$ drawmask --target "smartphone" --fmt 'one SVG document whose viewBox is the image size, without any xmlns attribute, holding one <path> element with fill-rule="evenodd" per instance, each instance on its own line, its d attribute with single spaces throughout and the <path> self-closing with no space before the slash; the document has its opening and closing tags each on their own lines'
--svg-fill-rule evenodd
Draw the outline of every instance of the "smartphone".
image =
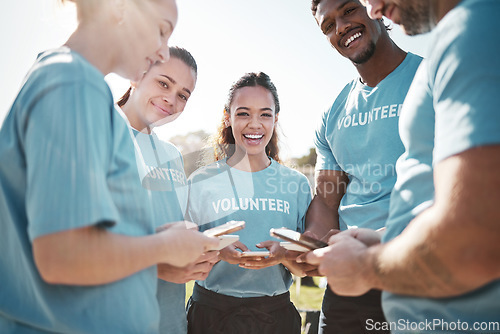
<svg viewBox="0 0 500 334">
<path fill-rule="evenodd" d="M 237 235 L 222 235 L 218 237 L 219 241 L 219 245 L 216 247 L 210 249 L 211 251 L 214 250 L 220 250 L 226 247 L 239 240 L 239 236 Z"/>
<path fill-rule="evenodd" d="M 203 232 L 206 235 L 212 237 L 216 237 L 234 232 L 242 229 L 246 226 L 244 221 L 230 221 L 226 223 L 215 227 L 214 227 Z"/>
<path fill-rule="evenodd" d="M 328 244 L 320 240 L 310 237 L 303 235 L 296 231 L 285 228 L 277 228 L 279 229 L 272 228 L 270 231 L 270 235 L 274 237 L 282 239 L 305 247 L 309 250 L 312 250 L 328 246 Z"/>
<path fill-rule="evenodd" d="M 270 255 L 270 252 L 268 251 L 244 251 L 246 252 L 242 252 L 241 255 L 243 257 L 266 257 Z"/>
<path fill-rule="evenodd" d="M 282 241 L 284 242 L 280 242 L 280 246 L 288 250 L 300 252 L 306 252 L 310 251 L 310 249 L 301 245 L 286 241 Z"/>
</svg>

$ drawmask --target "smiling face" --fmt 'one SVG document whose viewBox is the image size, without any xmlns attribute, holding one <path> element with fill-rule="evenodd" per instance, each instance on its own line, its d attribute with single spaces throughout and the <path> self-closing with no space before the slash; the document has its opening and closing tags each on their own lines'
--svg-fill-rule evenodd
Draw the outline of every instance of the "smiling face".
<svg viewBox="0 0 500 334">
<path fill-rule="evenodd" d="M 226 124 L 231 126 L 236 146 L 235 151 L 235 155 L 247 155 L 253 157 L 267 159 L 267 157 L 265 149 L 271 139 L 277 119 L 275 111 L 275 104 L 273 96 L 271 92 L 262 86 L 247 86 L 238 89 L 235 93 L 233 100 L 230 107 L 230 112 L 225 114 L 226 120 Z"/>
<path fill-rule="evenodd" d="M 121 41 L 124 50 L 121 54 L 121 68 L 118 72 L 118 74 L 136 81 L 140 79 L 143 75 L 152 65 L 158 61 L 167 61 L 169 57 L 168 41 L 177 22 L 177 8 L 175 0 L 145 0 L 141 1 L 128 1 L 123 14 L 122 34 Z"/>
<path fill-rule="evenodd" d="M 366 4 L 368 12 L 372 18 L 378 18 L 385 16 L 395 23 L 400 25 L 406 34 L 413 35 L 429 32 L 435 26 L 435 18 L 432 11 L 433 7 L 432 0 L 363 0 Z"/>
<path fill-rule="evenodd" d="M 383 22 L 371 20 L 367 14 L 366 9 L 358 0 L 322 0 L 319 4 L 315 14 L 315 18 L 322 32 L 327 38 L 332 46 L 343 56 L 349 59 L 356 64 L 362 64 L 369 60 L 375 52 L 377 43 L 385 29 Z"/>
<path fill-rule="evenodd" d="M 132 126 L 139 131 L 148 130 L 151 128 L 165 124 L 174 120 L 179 116 L 184 109 L 189 98 L 195 87 L 196 77 L 194 70 L 181 60 L 172 56 L 168 62 L 155 64 L 143 77 L 140 81 L 132 84 L 134 90 L 131 95 L 129 100 L 125 106 L 124 110 L 128 117 Z"/>
</svg>

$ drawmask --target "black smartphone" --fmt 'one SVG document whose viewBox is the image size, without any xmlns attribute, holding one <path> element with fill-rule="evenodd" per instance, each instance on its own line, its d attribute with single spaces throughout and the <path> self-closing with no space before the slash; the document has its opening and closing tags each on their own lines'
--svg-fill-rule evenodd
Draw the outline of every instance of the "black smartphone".
<svg viewBox="0 0 500 334">
<path fill-rule="evenodd" d="M 243 221 L 230 221 L 226 223 L 215 227 L 214 227 L 203 232 L 206 235 L 211 237 L 215 237 L 227 234 L 243 229 L 245 226 L 245 222 Z"/>
<path fill-rule="evenodd" d="M 278 238 L 300 245 L 309 249 L 309 250 L 313 250 L 318 248 L 322 248 L 328 246 L 328 244 L 322 241 L 302 234 L 296 231 L 285 228 L 271 228 L 270 231 L 270 235 L 274 237 Z"/>
</svg>

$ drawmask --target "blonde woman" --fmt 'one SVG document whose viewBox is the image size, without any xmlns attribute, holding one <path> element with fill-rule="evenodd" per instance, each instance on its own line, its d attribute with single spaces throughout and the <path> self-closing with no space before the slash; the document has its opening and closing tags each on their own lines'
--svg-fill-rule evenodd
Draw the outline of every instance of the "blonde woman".
<svg viewBox="0 0 500 334">
<path fill-rule="evenodd" d="M 131 80 L 139 80 L 155 61 L 166 61 L 169 57 L 167 42 L 178 20 L 175 0 L 76 0 L 78 27 L 63 46 L 41 53 L 30 71 L 0 131 L 0 224 L 2 228 L 0 239 L 0 268 L 2 287 L 0 295 L 0 333 L 158 333 L 159 313 L 156 298 L 156 264 L 161 263 L 183 266 L 193 262 L 211 245 L 218 244 L 217 240 L 205 237 L 198 231 L 177 227 L 155 234 L 151 205 L 144 190 L 140 185 L 133 140 L 125 119 L 115 108 L 111 92 L 103 77 L 112 71 Z"/>
</svg>

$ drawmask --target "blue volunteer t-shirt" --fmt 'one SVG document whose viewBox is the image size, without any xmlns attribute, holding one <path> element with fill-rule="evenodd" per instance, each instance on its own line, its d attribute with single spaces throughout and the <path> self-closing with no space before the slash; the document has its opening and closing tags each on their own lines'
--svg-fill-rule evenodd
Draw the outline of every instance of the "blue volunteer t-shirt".
<svg viewBox="0 0 500 334">
<path fill-rule="evenodd" d="M 246 222 L 245 229 L 232 233 L 240 236 L 239 240 L 251 250 L 260 250 L 254 245 L 267 240 L 277 240 L 270 236 L 270 229 L 284 227 L 303 232 L 305 215 L 311 199 L 311 190 L 307 178 L 299 172 L 284 166 L 271 159 L 271 165 L 259 172 L 246 172 L 230 167 L 224 159 L 199 169 L 190 176 L 189 181 L 188 217 L 199 225 L 201 231 L 220 225 L 232 220 L 242 220 Z M 258 270 L 246 269 L 220 260 L 213 268 L 205 281 L 196 281 L 202 287 L 221 294 L 239 297 L 254 297 L 278 295 L 287 292 L 292 282 L 291 273 L 281 264 Z"/>
<path fill-rule="evenodd" d="M 183 221 L 187 203 L 187 180 L 185 175 L 182 155 L 174 145 L 168 142 L 160 140 L 155 133 L 148 135 L 133 129 L 140 153 L 139 161 L 142 160 L 144 164 L 143 173 L 141 178 L 143 187 L 149 190 L 153 208 L 154 222 L 157 227 L 167 223 Z M 187 330 L 187 323 L 185 311 L 185 284 L 177 284 L 159 279 L 157 297 L 160 308 L 160 333 L 177 334 L 185 334 Z"/>
<path fill-rule="evenodd" d="M 434 48 L 430 57 L 423 62 L 417 73 L 402 111 L 400 132 L 406 150 L 397 163 L 398 179 L 391 197 L 390 216 L 387 223 L 387 231 L 384 237 L 385 242 L 399 235 L 409 222 L 434 202 L 433 167 L 445 159 L 474 147 L 500 144 L 500 111 L 497 97 L 500 87 L 500 37 L 495 26 L 500 12 L 500 2 L 496 0 L 464 0 L 444 17 L 434 32 Z M 414 326 L 420 325 L 418 332 L 499 332 L 499 328 L 486 328 L 484 322 L 495 322 L 498 326 L 500 319 L 500 281 L 495 281 L 473 292 L 454 298 L 431 299 L 402 296 L 389 293 L 383 293 L 383 308 L 388 321 L 405 323 L 408 319 Z M 409 327 L 399 326 L 392 332 L 401 333 Z M 437 325 L 432 327 L 427 324 L 435 319 Z"/>
<path fill-rule="evenodd" d="M 422 58 L 409 52 L 401 64 L 375 87 L 365 85 L 357 78 L 347 85 L 338 96 L 330 109 L 325 112 L 316 135 L 315 143 L 317 152 L 316 170 L 332 170 L 343 171 L 348 174 L 349 182 L 338 209 L 340 229 L 359 227 L 378 229 L 384 226 L 388 213 L 390 194 L 396 180 L 395 163 L 404 150 L 398 131 L 398 123 L 402 105 L 413 78 Z"/>
<path fill-rule="evenodd" d="M 0 281 L 0 333 L 31 333 L 44 332 L 79 333 L 158 333 L 159 315 L 156 299 L 157 268 L 152 267 L 115 282 L 96 286 L 76 286 L 48 284 L 41 278 L 33 259 L 32 240 L 47 234 L 99 224 L 113 233 L 134 236 L 144 236 L 154 233 L 150 205 L 145 190 L 140 186 L 134 151 L 133 138 L 121 113 L 115 109 L 111 92 L 100 72 L 78 54 L 64 47 L 39 54 L 0 131 Z"/>
</svg>

